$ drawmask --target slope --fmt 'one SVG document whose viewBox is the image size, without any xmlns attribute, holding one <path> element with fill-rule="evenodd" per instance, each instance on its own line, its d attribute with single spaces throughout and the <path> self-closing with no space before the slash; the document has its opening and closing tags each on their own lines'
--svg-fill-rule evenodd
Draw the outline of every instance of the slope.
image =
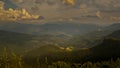
<svg viewBox="0 0 120 68">
<path fill-rule="evenodd" d="M 70 43 L 67 45 L 72 45 L 76 47 L 81 47 L 82 48 L 86 47 L 90 47 L 90 48 L 99 44 L 105 39 L 103 38 L 113 33 L 116 34 L 117 34 L 117 32 L 115 33 L 113 32 L 120 30 L 120 23 L 115 23 L 113 24 L 108 26 L 104 26 L 100 28 L 99 28 L 94 31 L 89 32 L 83 35 L 77 35 L 72 38 L 71 37 L 71 41 L 70 39 L 68 43 Z M 119 33 L 119 32 L 118 31 L 118 33 Z"/>
<path fill-rule="evenodd" d="M 120 40 L 119 35 L 120 37 L 120 31 L 118 31 L 120 30 L 116 31 L 109 35 L 105 37 L 102 43 L 92 48 L 91 49 L 92 53 L 91 56 L 88 57 L 91 58 L 95 60 L 107 60 L 112 58 L 115 59 L 119 57 L 120 57 Z"/>
</svg>

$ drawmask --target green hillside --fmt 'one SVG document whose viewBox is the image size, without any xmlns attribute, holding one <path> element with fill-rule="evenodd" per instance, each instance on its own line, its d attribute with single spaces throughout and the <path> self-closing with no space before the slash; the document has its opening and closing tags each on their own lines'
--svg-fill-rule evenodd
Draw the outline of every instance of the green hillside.
<svg viewBox="0 0 120 68">
<path fill-rule="evenodd" d="M 78 47 L 83 48 L 90 48 L 99 44 L 102 43 L 103 39 L 104 41 L 104 37 L 109 36 L 107 37 L 112 37 L 109 35 L 113 34 L 113 36 L 117 36 L 114 38 L 119 38 L 119 37 L 120 23 L 116 23 L 102 28 L 99 28 L 95 30 L 84 34 L 85 35 L 81 35 L 79 34 L 74 36 L 67 42 L 69 47 L 69 45 L 71 45 L 77 47 L 75 48 L 80 48 Z"/>
<path fill-rule="evenodd" d="M 19 53 L 19 52 L 23 52 L 21 53 L 26 52 L 27 52 L 31 50 L 31 49 L 35 49 L 40 47 L 43 46 L 51 44 L 50 45 L 64 46 L 62 45 L 66 42 L 65 41 L 69 39 L 69 37 L 65 35 L 57 35 L 47 34 L 36 36 L 38 35 L 33 35 L 21 33 L 19 33 L 8 31 L 0 30 L 0 48 L 1 50 L 5 47 L 9 49 L 10 50 L 12 50 Z"/>
<path fill-rule="evenodd" d="M 90 48 L 90 49 L 92 53 L 89 58 L 91 59 L 91 58 L 95 60 L 107 60 L 112 58 L 115 59 L 118 57 L 120 57 L 120 40 L 119 35 L 120 37 L 120 31 L 118 30 L 119 31 L 115 31 L 111 34 L 105 37 L 104 38 L 104 39 L 101 44 L 97 44 L 99 45 L 92 47 L 94 48 Z"/>
<path fill-rule="evenodd" d="M 107 60 L 112 58 L 117 59 L 115 58 L 120 57 L 120 52 L 119 54 L 120 50 L 120 39 L 118 39 L 115 37 L 110 37 L 115 34 L 117 35 L 115 36 L 119 36 L 120 34 L 119 34 L 120 32 L 118 31 L 116 31 L 111 34 L 103 38 L 103 41 L 95 46 L 90 48 L 73 48 L 72 51 L 68 51 L 64 49 L 62 49 L 62 50 L 54 46 L 55 45 L 49 46 L 41 47 L 38 49 L 33 50 L 27 53 L 31 55 L 32 58 L 32 54 L 37 57 L 37 56 L 42 57 L 40 56 L 48 57 L 48 59 L 52 59 L 53 61 L 55 60 L 59 60 L 63 61 L 64 59 L 64 61 L 77 62 L 82 62 L 90 60 L 91 61 L 96 61 Z"/>
<path fill-rule="evenodd" d="M 26 34 L 19 33 L 7 31 L 4 31 L 0 30 L 0 50 L 1 50 L 5 47 L 9 49 L 10 51 L 14 51 L 20 53 L 18 52 L 23 52 L 27 47 L 28 49 L 34 46 L 32 44 L 31 45 L 29 41 L 31 41 L 34 36 Z"/>
</svg>

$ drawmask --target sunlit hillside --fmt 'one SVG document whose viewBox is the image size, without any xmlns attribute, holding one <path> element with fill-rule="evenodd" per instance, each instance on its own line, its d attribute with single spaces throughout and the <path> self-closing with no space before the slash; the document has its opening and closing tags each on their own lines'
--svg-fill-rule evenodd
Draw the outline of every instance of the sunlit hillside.
<svg viewBox="0 0 120 68">
<path fill-rule="evenodd" d="M 120 68 L 120 0 L 0 0 L 0 68 Z"/>
</svg>

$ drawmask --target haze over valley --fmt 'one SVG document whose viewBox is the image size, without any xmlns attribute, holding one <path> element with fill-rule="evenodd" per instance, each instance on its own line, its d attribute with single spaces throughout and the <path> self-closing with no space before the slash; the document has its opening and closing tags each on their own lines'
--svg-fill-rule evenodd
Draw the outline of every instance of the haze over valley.
<svg viewBox="0 0 120 68">
<path fill-rule="evenodd" d="M 66 0 L 0 0 L 0 68 L 120 68 L 120 35 L 120 2 L 119 0 Z"/>
</svg>

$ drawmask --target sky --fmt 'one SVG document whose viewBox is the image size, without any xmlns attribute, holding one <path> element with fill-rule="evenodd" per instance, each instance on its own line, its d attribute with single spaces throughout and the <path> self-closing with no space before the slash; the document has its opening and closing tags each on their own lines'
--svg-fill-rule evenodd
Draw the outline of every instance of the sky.
<svg viewBox="0 0 120 68">
<path fill-rule="evenodd" d="M 119 22 L 120 20 L 120 0 L 9 0 L 11 1 L 20 8 L 26 8 L 29 13 L 34 14 L 40 15 L 44 17 L 45 17 L 45 21 L 58 20 L 60 21 L 65 20 L 76 21 L 80 21 L 84 22 L 84 21 L 88 22 L 90 20 L 92 23 L 93 21 L 97 22 L 101 21 L 101 22 L 105 21 L 105 22 L 109 20 L 109 22 Z"/>
</svg>

